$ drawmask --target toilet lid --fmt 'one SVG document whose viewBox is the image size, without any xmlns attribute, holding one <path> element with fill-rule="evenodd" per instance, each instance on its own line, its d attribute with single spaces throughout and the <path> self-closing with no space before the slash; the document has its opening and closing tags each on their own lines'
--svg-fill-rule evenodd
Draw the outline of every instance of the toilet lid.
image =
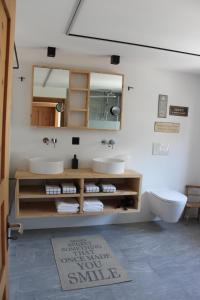
<svg viewBox="0 0 200 300">
<path fill-rule="evenodd" d="M 151 191 L 153 195 L 154 195 L 159 198 L 163 200 L 170 201 L 182 202 L 182 201 L 186 202 L 187 198 L 185 195 L 176 191 L 170 190 L 155 190 Z"/>
</svg>

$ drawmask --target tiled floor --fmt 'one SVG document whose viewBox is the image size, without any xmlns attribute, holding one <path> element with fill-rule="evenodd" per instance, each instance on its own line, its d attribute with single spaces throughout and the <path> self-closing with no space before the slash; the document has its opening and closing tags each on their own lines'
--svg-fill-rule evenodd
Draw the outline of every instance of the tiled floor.
<svg viewBox="0 0 200 300">
<path fill-rule="evenodd" d="M 189 226 L 183 224 L 149 223 L 143 223 L 120 225 L 96 226 L 92 227 L 39 230 L 26 231 L 18 240 L 11 242 L 10 249 L 10 290 L 11 295 L 10 300 L 111 300 L 119 299 L 122 300 L 183 300 L 187 299 L 196 300 L 200 299 L 200 226 L 196 221 L 190 223 Z M 51 246 L 51 237 L 77 236 L 87 234 L 100 234 L 106 239 L 113 251 L 129 274 L 131 282 L 78 290 L 72 291 L 63 291 L 62 292 Z"/>
</svg>

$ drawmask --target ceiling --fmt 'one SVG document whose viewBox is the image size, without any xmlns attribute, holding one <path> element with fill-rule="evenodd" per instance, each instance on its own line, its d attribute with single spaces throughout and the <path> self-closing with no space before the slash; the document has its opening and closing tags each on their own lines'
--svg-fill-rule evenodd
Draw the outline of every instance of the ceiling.
<svg viewBox="0 0 200 300">
<path fill-rule="evenodd" d="M 200 0 L 88 0 L 84 0 L 75 22 L 71 30 L 72 34 L 92 36 L 107 39 L 111 39 L 134 43 L 144 44 L 187 52 L 192 52 L 200 54 Z M 185 55 L 119 44 L 85 39 L 66 36 L 65 31 L 75 4 L 77 0 L 17 0 L 16 35 L 16 41 L 17 47 L 25 47 L 38 48 L 50 46 L 54 46 L 63 50 L 69 53 L 73 53 L 95 55 L 106 55 L 117 54 L 121 56 L 121 62 L 132 62 L 150 63 L 154 66 L 164 68 L 182 71 L 186 71 L 200 74 L 200 57 L 196 57 Z"/>
</svg>

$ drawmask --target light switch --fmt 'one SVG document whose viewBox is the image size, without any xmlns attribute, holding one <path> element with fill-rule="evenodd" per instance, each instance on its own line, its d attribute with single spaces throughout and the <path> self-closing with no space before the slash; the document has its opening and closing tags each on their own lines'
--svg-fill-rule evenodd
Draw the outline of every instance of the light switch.
<svg viewBox="0 0 200 300">
<path fill-rule="evenodd" d="M 152 154 L 155 155 L 167 156 L 169 153 L 169 144 L 153 143 L 152 146 Z"/>
</svg>

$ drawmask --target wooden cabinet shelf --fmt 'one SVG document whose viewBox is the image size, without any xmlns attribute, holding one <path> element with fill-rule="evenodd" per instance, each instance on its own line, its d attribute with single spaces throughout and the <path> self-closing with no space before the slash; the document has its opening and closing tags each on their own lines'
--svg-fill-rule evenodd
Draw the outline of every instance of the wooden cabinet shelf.
<svg viewBox="0 0 200 300">
<path fill-rule="evenodd" d="M 31 185 L 33 186 L 20 186 L 19 193 L 17 196 L 22 199 L 27 198 L 59 198 L 76 197 L 80 197 L 80 194 L 76 193 L 68 194 L 58 194 L 50 195 L 45 193 L 44 187 L 40 186 L 35 186 Z"/>
<path fill-rule="evenodd" d="M 82 108 L 70 108 L 70 112 L 86 112 L 89 110 Z"/>
<path fill-rule="evenodd" d="M 66 169 L 62 174 L 54 175 L 45 175 L 35 174 L 25 171 L 17 171 L 15 176 L 17 180 L 16 185 L 16 197 L 15 201 L 16 211 L 16 218 L 54 217 L 60 216 L 64 217 L 73 216 L 79 216 L 100 215 L 109 214 L 132 213 L 140 210 L 140 194 L 142 175 L 133 171 L 127 171 L 123 174 L 117 175 L 96 173 L 89 169 L 71 170 L 73 169 Z M 67 181 L 71 182 L 74 181 L 78 189 L 78 193 L 74 194 L 61 194 L 49 195 L 45 193 L 44 183 L 51 184 L 53 182 L 61 183 Z M 97 184 L 104 182 L 109 182 L 115 185 L 117 189 L 115 193 L 105 193 L 101 192 L 97 193 L 88 193 L 84 192 L 84 184 L 93 181 Z M 55 203 L 58 198 L 63 198 L 63 200 L 70 201 L 70 198 L 76 198 L 80 205 L 80 209 L 78 213 L 59 213 L 57 212 Z M 83 207 L 84 199 L 92 197 L 98 198 L 104 203 L 104 209 L 100 212 L 84 212 Z M 131 200 L 131 204 L 126 211 L 123 207 L 123 201 L 128 199 Z M 41 180 L 43 183 L 39 184 Z"/>
<path fill-rule="evenodd" d="M 76 91 L 81 92 L 86 92 L 90 89 L 86 88 L 70 88 L 69 90 L 73 92 L 73 91 L 76 92 Z"/>
</svg>

